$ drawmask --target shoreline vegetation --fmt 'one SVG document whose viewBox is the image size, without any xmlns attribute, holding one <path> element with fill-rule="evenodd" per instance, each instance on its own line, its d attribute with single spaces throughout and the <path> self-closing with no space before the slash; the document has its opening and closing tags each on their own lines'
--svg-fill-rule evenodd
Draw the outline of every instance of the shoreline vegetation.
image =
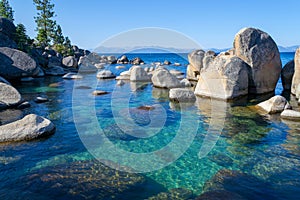
<svg viewBox="0 0 300 200">
<path fill-rule="evenodd" d="M 13 11 L 8 2 L 2 0 L 0 6 L 0 112 L 12 109 L 23 110 L 35 105 L 50 101 L 46 97 L 36 96 L 33 104 L 22 98 L 22 94 L 14 87 L 48 76 L 55 76 L 75 81 L 82 78 L 87 74 L 93 74 L 95 79 L 117 79 L 116 84 L 121 87 L 128 82 L 135 83 L 150 83 L 153 89 L 159 88 L 168 90 L 167 97 L 170 102 L 178 106 L 179 103 L 195 103 L 203 98 L 211 98 L 233 103 L 238 102 L 242 99 L 251 104 L 250 99 L 256 103 L 248 107 L 259 115 L 264 116 L 280 115 L 279 119 L 296 122 L 300 122 L 300 113 L 298 103 L 300 103 L 300 47 L 296 50 L 294 59 L 282 66 L 279 49 L 277 45 L 268 33 L 256 28 L 243 28 L 235 36 L 232 48 L 219 53 L 209 50 L 198 49 L 188 53 L 188 65 L 178 62 L 171 63 L 170 61 L 147 63 L 140 57 L 130 59 L 124 54 L 118 57 L 107 54 L 103 55 L 83 49 L 71 44 L 70 39 L 62 35 L 62 28 L 54 19 L 54 5 L 48 0 L 33 0 L 38 13 L 35 19 L 37 26 L 37 37 L 33 39 L 26 35 L 26 28 L 23 24 L 14 25 Z M 123 172 L 118 176 L 118 172 L 103 165 L 88 161 L 82 162 L 78 161 L 68 167 L 69 172 L 61 165 L 46 169 L 49 174 L 59 172 L 67 181 L 67 185 L 78 190 L 79 194 L 89 195 L 83 187 L 92 187 L 86 182 L 82 183 L 82 188 L 73 184 L 71 179 L 79 183 L 85 174 L 75 175 L 78 171 L 93 168 L 99 169 L 107 179 L 98 179 L 99 173 L 94 171 L 89 175 L 97 188 L 105 194 L 120 196 L 123 192 L 141 189 L 146 179 L 140 174 L 132 174 Z M 191 191 L 178 188 L 152 195 L 155 197 L 148 199 L 219 199 L 223 198 L 232 199 L 243 199 L 251 196 L 251 191 L 244 193 L 239 193 L 239 179 L 244 184 L 253 187 L 268 187 L 255 177 L 242 172 L 226 169 L 222 169 L 205 184 L 206 189 L 204 193 L 197 197 Z M 56 132 L 55 124 L 45 117 L 28 113 L 24 118 L 8 122 L 0 122 L 0 144 L 14 145 L 21 141 L 27 141 L 43 138 L 47 139 Z M 43 178 L 51 183 L 62 178 L 58 176 L 40 178 L 38 171 L 30 173 L 23 178 L 36 184 Z M 126 65 L 131 65 L 130 69 L 123 72 L 118 76 L 108 69 L 108 65 L 117 65 L 114 69 L 124 69 Z M 281 77 L 284 90 L 281 95 L 275 95 L 274 91 Z M 137 108 L 138 112 L 150 111 L 156 108 L 149 106 L 142 106 Z M 108 95 L 109 91 L 95 90 L 92 95 L 97 96 Z M 227 180 L 235 190 L 229 191 L 225 186 Z M 267 193 L 257 197 L 274 198 L 273 194 Z M 65 188 L 59 192 L 65 192 L 72 198 L 72 193 Z M 185 73 L 175 68 L 186 67 Z M 99 198 L 106 198 L 107 196 L 99 194 Z M 258 96 L 267 95 L 261 100 Z M 220 187 L 214 188 L 215 183 Z M 72 95 L 67 92 L 63 95 Z M 37 191 L 39 186 L 35 184 Z M 110 173 L 115 175 L 109 177 Z"/>
</svg>

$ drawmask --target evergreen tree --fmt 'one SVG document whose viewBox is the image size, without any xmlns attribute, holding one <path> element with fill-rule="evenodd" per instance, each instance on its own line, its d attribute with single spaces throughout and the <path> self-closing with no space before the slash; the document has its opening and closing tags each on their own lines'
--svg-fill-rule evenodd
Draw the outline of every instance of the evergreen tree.
<svg viewBox="0 0 300 200">
<path fill-rule="evenodd" d="M 27 52 L 29 51 L 31 46 L 33 42 L 30 38 L 26 33 L 26 29 L 24 25 L 22 24 L 18 24 L 16 27 L 16 33 L 15 38 L 17 39 L 15 39 L 18 46 L 18 49 L 22 51 Z"/>
<path fill-rule="evenodd" d="M 71 56 L 69 55 L 74 55 L 74 50 L 73 50 L 71 42 L 69 38 L 67 37 L 66 36 L 64 45 L 65 49 L 65 52 L 66 50 L 65 55 Z"/>
<path fill-rule="evenodd" d="M 1 0 L 0 3 L 0 16 L 5 17 L 3 18 L 7 18 L 13 21 L 14 20 L 13 13 L 14 12 L 8 1 L 9 0 Z"/>
<path fill-rule="evenodd" d="M 57 25 L 55 28 L 55 30 L 53 34 L 53 43 L 54 45 L 59 44 L 64 44 L 65 40 L 65 39 L 63 35 L 62 30 L 60 25 Z"/>
<path fill-rule="evenodd" d="M 37 35 L 36 39 L 39 46 L 44 47 L 49 46 L 51 42 L 52 36 L 53 35 L 56 23 L 52 18 L 56 15 L 55 14 L 53 10 L 54 6 L 55 5 L 50 2 L 50 0 L 33 0 L 34 4 L 35 5 L 38 12 L 36 18 L 35 16 L 35 21 L 37 25 L 37 27 L 36 31 L 38 32 Z"/>
</svg>

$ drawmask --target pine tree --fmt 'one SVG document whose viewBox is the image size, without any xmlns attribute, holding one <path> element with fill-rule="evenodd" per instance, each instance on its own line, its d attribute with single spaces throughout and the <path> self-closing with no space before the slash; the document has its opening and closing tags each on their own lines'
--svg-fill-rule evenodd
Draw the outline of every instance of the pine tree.
<svg viewBox="0 0 300 200">
<path fill-rule="evenodd" d="M 69 38 L 67 37 L 66 36 L 64 45 L 66 53 L 64 54 L 69 56 L 71 55 L 74 55 L 74 50 L 73 50 L 71 42 Z"/>
<path fill-rule="evenodd" d="M 54 45 L 59 44 L 64 44 L 65 40 L 64 36 L 63 35 L 62 30 L 60 25 L 57 25 L 55 28 L 55 30 L 53 36 L 53 43 Z"/>
<path fill-rule="evenodd" d="M 27 52 L 30 50 L 30 46 L 32 45 L 32 41 L 28 35 L 26 33 L 26 29 L 24 25 L 22 24 L 18 24 L 16 27 L 16 33 L 15 38 L 17 39 L 15 39 L 18 46 L 18 49 L 22 51 Z"/>
<path fill-rule="evenodd" d="M 1 0 L 0 3 L 0 16 L 5 17 L 3 18 L 7 18 L 13 21 L 14 20 L 13 13 L 14 12 L 8 1 L 9 0 Z"/>
<path fill-rule="evenodd" d="M 51 3 L 50 0 L 33 0 L 34 4 L 35 5 L 38 12 L 36 18 L 35 16 L 35 21 L 37 25 L 37 27 L 36 31 L 38 32 L 37 35 L 36 39 L 39 46 L 44 47 L 49 46 L 51 42 L 52 36 L 53 35 L 56 23 L 52 18 L 56 15 L 55 14 L 53 10 L 55 5 Z"/>
</svg>

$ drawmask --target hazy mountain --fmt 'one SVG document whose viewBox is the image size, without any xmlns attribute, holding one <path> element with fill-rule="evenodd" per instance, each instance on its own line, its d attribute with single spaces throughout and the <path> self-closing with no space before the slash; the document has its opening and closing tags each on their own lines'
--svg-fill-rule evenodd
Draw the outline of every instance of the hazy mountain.
<svg viewBox="0 0 300 200">
<path fill-rule="evenodd" d="M 196 49 L 184 49 L 169 47 L 152 46 L 146 47 L 139 46 L 135 47 L 110 47 L 100 46 L 93 50 L 94 52 L 107 54 L 108 53 L 156 53 L 188 53 L 194 50 Z M 282 46 L 278 46 L 280 52 L 295 52 L 299 45 L 295 45 L 295 46 L 284 47 Z M 228 50 L 231 48 L 224 48 L 220 49 L 216 48 L 208 48 L 203 50 L 206 50 L 204 51 L 211 50 L 217 53 L 223 52 Z"/>
</svg>

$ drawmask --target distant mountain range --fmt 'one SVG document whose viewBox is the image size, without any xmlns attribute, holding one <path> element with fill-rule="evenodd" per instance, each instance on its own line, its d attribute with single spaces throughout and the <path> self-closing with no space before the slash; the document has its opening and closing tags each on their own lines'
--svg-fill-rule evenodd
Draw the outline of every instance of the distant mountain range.
<svg viewBox="0 0 300 200">
<path fill-rule="evenodd" d="M 144 47 L 140 46 L 136 47 L 109 47 L 101 46 L 99 47 L 98 47 L 93 50 L 94 52 L 107 54 L 109 53 L 114 54 L 119 53 L 117 54 L 128 53 L 188 53 L 196 49 L 184 49 L 169 47 L 152 46 L 148 47 Z M 300 45 L 297 45 L 293 46 L 285 47 L 281 46 L 278 46 L 280 52 L 295 52 L 296 50 Z M 230 49 L 231 48 L 225 48 L 221 49 L 215 48 L 209 48 L 203 50 L 211 50 L 217 53 L 226 51 Z"/>
</svg>

